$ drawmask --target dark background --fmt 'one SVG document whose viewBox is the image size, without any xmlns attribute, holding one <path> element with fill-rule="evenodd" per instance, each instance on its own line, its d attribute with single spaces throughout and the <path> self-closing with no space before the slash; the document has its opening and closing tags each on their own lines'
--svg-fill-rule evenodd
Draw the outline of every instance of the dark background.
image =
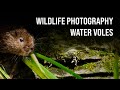
<svg viewBox="0 0 120 90">
<path fill-rule="evenodd" d="M 117 12 L 1 12 L 0 17 L 0 26 L 11 25 L 19 26 L 23 26 L 27 28 L 29 31 L 35 35 L 39 33 L 41 38 L 43 36 L 44 36 L 45 32 L 46 33 L 52 32 L 52 29 L 61 30 L 62 33 L 62 29 L 67 28 L 66 31 L 69 32 L 69 29 L 72 28 L 97 28 L 95 29 L 100 28 L 104 28 L 102 29 L 109 28 L 113 28 L 114 30 L 114 37 L 118 37 L 120 33 L 120 14 Z M 98 26 L 100 25 L 95 26 L 93 25 L 87 26 L 81 25 L 83 26 L 66 26 L 58 25 L 52 26 L 54 25 L 48 26 L 43 26 L 43 25 L 41 26 L 36 24 L 36 17 L 59 17 L 57 16 L 62 17 L 78 17 L 76 16 L 81 17 L 102 17 L 100 16 L 105 17 L 111 17 L 115 18 L 113 20 L 113 25 L 111 26 L 107 25 L 109 26 L 102 25 L 104 26 Z"/>
</svg>

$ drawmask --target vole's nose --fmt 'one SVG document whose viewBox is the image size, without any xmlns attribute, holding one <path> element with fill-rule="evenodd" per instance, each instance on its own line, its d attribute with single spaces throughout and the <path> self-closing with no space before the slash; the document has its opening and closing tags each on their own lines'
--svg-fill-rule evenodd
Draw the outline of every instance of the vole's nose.
<svg viewBox="0 0 120 90">
<path fill-rule="evenodd" d="M 25 45 L 24 49 L 26 52 L 33 51 L 34 51 L 34 47 L 26 46 Z"/>
</svg>

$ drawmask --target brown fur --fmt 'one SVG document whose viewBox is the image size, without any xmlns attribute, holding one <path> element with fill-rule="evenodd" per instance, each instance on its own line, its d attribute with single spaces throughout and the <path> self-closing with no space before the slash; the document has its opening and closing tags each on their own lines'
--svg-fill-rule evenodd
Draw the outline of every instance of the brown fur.
<svg viewBox="0 0 120 90">
<path fill-rule="evenodd" d="M 13 54 L 20 56 L 28 56 L 30 52 L 32 52 L 34 48 L 34 40 L 33 36 L 32 36 L 28 33 L 26 29 L 22 28 L 18 28 L 20 29 L 17 29 L 6 32 L 0 34 L 0 52 L 4 53 L 8 53 Z"/>
<path fill-rule="evenodd" d="M 24 28 L 16 28 L 12 29 L 8 27 L 8 28 L 6 27 L 4 28 L 0 28 L 0 68 L 1 66 L 1 65 L 5 68 L 6 72 L 12 77 L 10 78 L 24 78 L 26 75 L 28 79 L 29 78 L 29 74 L 28 74 L 30 72 L 31 74 L 30 75 L 33 74 L 31 70 L 22 63 L 21 58 L 23 56 L 28 56 L 34 49 L 34 37 Z M 27 71 L 28 73 L 25 73 Z M 18 63 L 19 61 L 19 65 Z"/>
</svg>

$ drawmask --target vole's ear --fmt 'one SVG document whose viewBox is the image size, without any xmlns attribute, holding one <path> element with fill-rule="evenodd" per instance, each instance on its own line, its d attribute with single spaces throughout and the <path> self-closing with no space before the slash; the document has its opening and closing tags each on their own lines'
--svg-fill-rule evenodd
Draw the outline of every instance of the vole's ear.
<svg viewBox="0 0 120 90">
<path fill-rule="evenodd" d="M 27 30 L 25 29 L 22 30 L 24 31 L 22 32 L 27 33 Z"/>
<path fill-rule="evenodd" d="M 25 29 L 22 29 L 22 33 L 28 35 L 29 32 Z"/>
<path fill-rule="evenodd" d="M 18 30 L 18 32 L 24 33 L 28 33 L 28 31 L 24 28 L 20 28 L 16 30 Z"/>
</svg>

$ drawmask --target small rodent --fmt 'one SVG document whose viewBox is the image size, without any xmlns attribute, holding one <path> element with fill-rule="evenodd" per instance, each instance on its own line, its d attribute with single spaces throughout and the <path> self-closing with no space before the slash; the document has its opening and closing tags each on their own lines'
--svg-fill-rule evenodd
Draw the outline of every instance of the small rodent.
<svg viewBox="0 0 120 90">
<path fill-rule="evenodd" d="M 0 67 L 2 66 L 4 67 L 6 72 L 12 77 L 10 78 L 29 78 L 29 75 L 31 79 L 31 75 L 34 76 L 32 71 L 26 66 L 24 65 L 26 64 L 22 63 L 21 59 L 23 56 L 27 56 L 34 50 L 35 40 L 34 38 L 25 28 L 21 27 L 5 26 L 7 27 L 3 26 L 5 27 L 0 27 Z M 25 73 L 26 72 L 28 73 Z"/>
<path fill-rule="evenodd" d="M 24 28 L 16 28 L 18 29 L 8 30 L 5 31 L 4 29 L 3 32 L 0 33 L 0 52 L 3 53 L 7 53 L 14 54 L 20 56 L 28 56 L 34 49 L 34 41 L 35 41 L 33 36 Z"/>
</svg>

